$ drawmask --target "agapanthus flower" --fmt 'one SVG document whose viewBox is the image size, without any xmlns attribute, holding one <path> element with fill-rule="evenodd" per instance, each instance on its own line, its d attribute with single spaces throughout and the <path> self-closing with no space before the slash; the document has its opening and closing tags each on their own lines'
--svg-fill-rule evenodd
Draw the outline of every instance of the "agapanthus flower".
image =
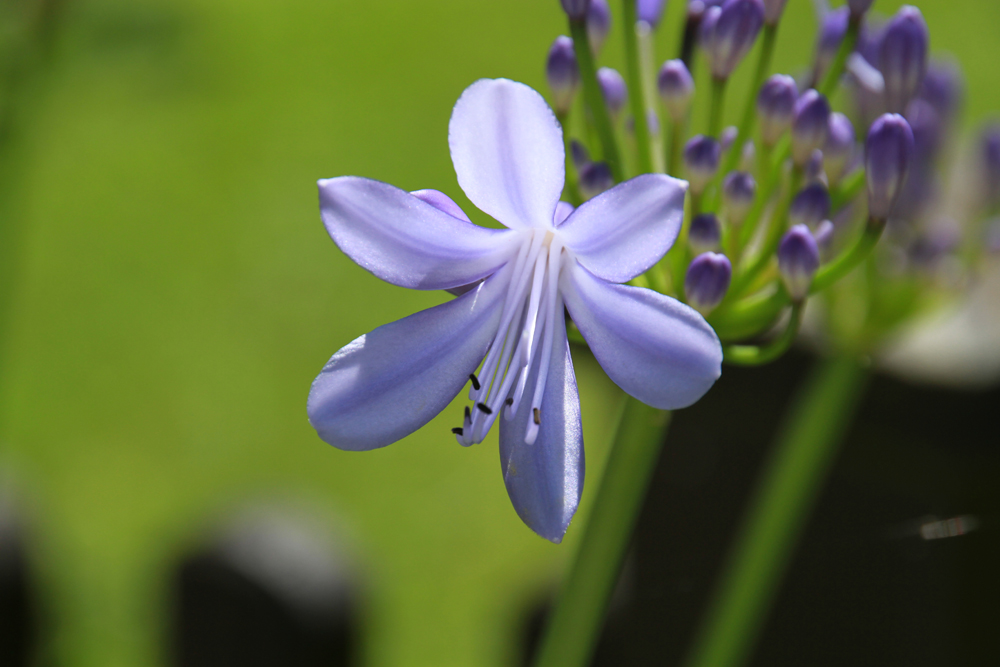
<svg viewBox="0 0 1000 667">
<path fill-rule="evenodd" d="M 722 348 L 713 330 L 697 312 L 673 299 L 649 290 L 622 284 L 651 268 L 674 242 L 682 222 L 686 183 L 662 174 L 645 174 L 618 185 L 575 209 L 559 200 L 565 182 L 562 130 L 541 96 L 526 85 L 502 79 L 478 81 L 467 89 L 454 107 L 449 128 L 450 151 L 460 186 L 475 205 L 505 226 L 503 230 L 475 226 L 454 202 L 437 191 L 406 192 L 387 184 L 355 176 L 318 181 L 323 222 L 334 241 L 346 255 L 381 279 L 409 289 L 464 291 L 458 298 L 381 327 L 350 342 L 331 358 L 311 387 L 308 417 L 322 439 L 343 450 L 368 450 L 392 444 L 431 421 L 469 383 L 471 404 L 453 432 L 463 446 L 483 441 L 494 422 L 499 422 L 500 457 L 505 485 L 518 515 L 538 534 L 558 543 L 578 506 L 585 472 L 579 399 L 566 331 L 566 309 L 609 377 L 627 393 L 652 406 L 664 409 L 682 408 L 698 400 L 720 375 Z"/>
</svg>

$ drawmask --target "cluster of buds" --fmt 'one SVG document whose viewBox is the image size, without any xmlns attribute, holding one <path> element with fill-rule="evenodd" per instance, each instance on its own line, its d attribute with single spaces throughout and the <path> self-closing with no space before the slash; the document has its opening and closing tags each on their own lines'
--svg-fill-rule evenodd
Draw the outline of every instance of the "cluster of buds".
<svg viewBox="0 0 1000 667">
<path fill-rule="evenodd" d="M 872 313 L 856 336 L 870 341 L 920 310 L 920 299 L 905 307 L 893 304 L 891 319 L 875 311 L 891 284 L 927 285 L 927 269 L 951 257 L 952 285 L 956 265 L 966 277 L 975 273 L 1000 239 L 1000 226 L 989 221 L 1000 211 L 1000 127 L 984 131 L 972 165 L 958 178 L 953 142 L 962 92 L 957 67 L 929 58 L 929 31 L 918 8 L 906 5 L 890 18 L 870 13 L 872 0 L 855 0 L 819 16 L 814 60 L 799 78 L 769 71 L 785 0 L 689 0 L 675 55 L 657 68 L 650 34 L 662 24 L 664 2 L 626 1 L 618 21 L 624 24 L 627 76 L 596 65 L 613 17 L 605 0 L 562 0 L 572 35 L 556 38 L 546 67 L 554 104 L 565 134 L 590 138 L 590 146 L 573 139 L 575 172 L 568 175 L 565 197 L 575 204 L 634 174 L 659 170 L 690 181 L 685 222 L 677 242 L 661 263 L 636 281 L 681 299 L 706 316 L 728 347 L 728 360 L 749 363 L 775 355 L 766 349 L 769 330 L 787 327 L 776 339 L 788 343 L 809 297 L 824 294 L 818 303 L 832 315 L 843 290 L 865 290 Z M 726 84 L 735 76 L 751 76 L 751 93 L 743 106 L 726 110 Z M 706 118 L 692 118 L 692 106 L 702 88 L 708 99 Z M 759 62 L 740 67 L 757 41 Z M 867 280 L 858 280 L 854 268 L 869 262 Z M 699 81 L 698 59 L 704 61 L 705 83 Z M 760 346 L 732 344 L 764 337 Z M 730 114 L 739 124 L 723 127 Z"/>
</svg>

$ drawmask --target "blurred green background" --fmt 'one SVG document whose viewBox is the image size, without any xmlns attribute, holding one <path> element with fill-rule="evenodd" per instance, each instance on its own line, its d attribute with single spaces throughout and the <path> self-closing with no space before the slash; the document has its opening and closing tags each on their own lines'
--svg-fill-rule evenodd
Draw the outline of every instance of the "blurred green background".
<svg viewBox="0 0 1000 667">
<path fill-rule="evenodd" d="M 308 502 L 350 536 L 369 588 L 363 652 L 369 665 L 501 665 L 513 663 L 524 605 L 555 582 L 579 535 L 614 422 L 619 395 L 592 360 L 577 354 L 589 470 L 582 509 L 560 547 L 537 537 L 516 518 L 501 481 L 495 435 L 481 445 L 463 450 L 448 432 L 462 410 L 457 404 L 421 431 L 384 451 L 343 453 L 320 442 L 304 418 L 309 384 L 332 352 L 362 333 L 448 298 L 445 294 L 412 292 L 381 283 L 341 255 L 319 224 L 316 179 L 358 173 L 410 190 L 431 187 L 445 191 L 482 223 L 457 186 L 447 149 L 447 124 L 452 105 L 465 87 L 478 78 L 506 76 L 544 90 L 543 64 L 548 45 L 566 26 L 557 1 L 438 1 L 65 0 L 50 64 L 25 87 L 14 147 L 5 154 L 4 224 L 23 228 L 0 370 L 0 464 L 5 480 L 17 488 L 30 521 L 33 553 L 53 631 L 45 653 L 59 665 L 112 667 L 162 664 L 170 567 L 213 521 L 247 500 L 274 499 Z M 1000 27 L 1000 4 L 992 0 L 929 0 L 919 4 L 931 28 L 932 50 L 959 58 L 968 81 L 967 120 L 977 121 L 1000 107 L 995 50 Z M 813 3 L 791 0 L 779 39 L 777 68 L 794 73 L 812 58 Z M 658 60 L 674 56 L 683 2 L 674 0 L 658 37 Z M 602 65 L 622 63 L 618 24 L 602 55 Z M 878 1 L 875 8 L 891 13 L 902 3 Z"/>
</svg>

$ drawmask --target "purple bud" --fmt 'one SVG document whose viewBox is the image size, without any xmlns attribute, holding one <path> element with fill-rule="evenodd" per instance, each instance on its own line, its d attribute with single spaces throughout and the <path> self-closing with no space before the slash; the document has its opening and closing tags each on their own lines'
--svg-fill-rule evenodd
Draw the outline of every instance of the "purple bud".
<svg viewBox="0 0 1000 667">
<path fill-rule="evenodd" d="M 823 17 L 817 44 L 815 68 L 817 78 L 821 77 L 826 71 L 839 49 L 848 28 L 849 12 L 845 6 L 826 13 Z"/>
<path fill-rule="evenodd" d="M 714 7 L 706 11 L 701 26 L 700 40 L 710 66 L 713 77 L 726 80 L 750 49 L 762 27 L 764 19 L 764 8 L 762 0 L 727 0 L 720 8 Z"/>
<path fill-rule="evenodd" d="M 735 126 L 729 126 L 724 128 L 719 139 L 722 151 L 728 151 L 732 146 L 738 135 L 738 128 Z"/>
<path fill-rule="evenodd" d="M 560 0 L 563 10 L 571 20 L 582 20 L 586 18 L 591 1 L 589 0 Z"/>
<path fill-rule="evenodd" d="M 758 95 L 756 104 L 763 142 L 767 146 L 773 146 L 784 132 L 790 127 L 798 94 L 795 82 L 790 76 L 778 74 L 769 78 L 763 85 Z"/>
<path fill-rule="evenodd" d="M 995 218 L 987 222 L 986 226 L 985 241 L 987 251 L 992 254 L 1000 254 L 1000 219 Z"/>
<path fill-rule="evenodd" d="M 603 162 L 590 162 L 580 169 L 579 174 L 579 186 L 580 192 L 584 199 L 589 199 L 611 188 L 614 184 L 614 180 L 609 166 Z"/>
<path fill-rule="evenodd" d="M 666 4 L 666 0 L 636 0 L 636 13 L 638 21 L 644 21 L 649 24 L 651 28 L 656 28 L 662 17 Z"/>
<path fill-rule="evenodd" d="M 675 123 L 683 120 L 689 109 L 691 100 L 694 94 L 694 83 L 687 67 L 681 60 L 671 60 L 664 63 L 660 70 L 658 77 L 658 86 L 659 94 L 671 118 Z"/>
<path fill-rule="evenodd" d="M 612 68 L 602 67 L 597 72 L 597 78 L 605 101 L 612 116 L 617 116 L 625 104 L 627 97 L 627 90 L 625 81 L 621 74 Z"/>
<path fill-rule="evenodd" d="M 721 155 L 721 146 L 714 138 L 701 135 L 697 135 L 687 142 L 684 149 L 683 159 L 687 177 L 690 183 L 690 187 L 693 194 L 700 194 L 708 183 L 714 176 L 718 168 Z"/>
<path fill-rule="evenodd" d="M 559 36 L 554 41 L 549 51 L 546 64 L 546 77 L 553 95 L 553 107 L 557 113 L 564 114 L 568 112 L 572 104 L 573 99 L 580 82 L 578 67 L 573 47 L 573 40 L 566 36 Z"/>
<path fill-rule="evenodd" d="M 944 141 L 945 129 L 940 116 L 930 103 L 917 97 L 907 107 L 905 117 L 913 132 L 915 145 L 914 162 L 922 167 L 930 167 L 935 160 Z"/>
<path fill-rule="evenodd" d="M 865 162 L 869 204 L 869 214 L 873 219 L 883 221 L 887 219 L 906 179 L 914 149 L 914 140 L 912 131 L 906 120 L 898 114 L 884 114 L 875 121 L 868 132 L 865 149 Z"/>
<path fill-rule="evenodd" d="M 807 296 L 814 276 L 819 266 L 819 250 L 815 239 L 807 227 L 803 225 L 795 225 L 783 237 L 777 251 L 779 270 L 784 283 L 793 300 L 799 301 Z"/>
<path fill-rule="evenodd" d="M 995 124 L 987 127 L 982 133 L 980 141 L 980 160 L 979 169 L 982 175 L 982 181 L 984 189 L 985 201 L 989 206 L 994 207 L 1000 204 L 1000 124 Z"/>
<path fill-rule="evenodd" d="M 929 37 L 927 26 L 919 10 L 911 6 L 903 6 L 886 27 L 879 51 L 879 67 L 885 80 L 885 95 L 887 107 L 890 112 L 902 112 L 908 103 L 920 89 L 927 66 L 927 54 Z"/>
<path fill-rule="evenodd" d="M 823 163 L 823 152 L 819 149 L 815 149 L 812 153 L 807 161 L 803 170 L 804 182 L 809 183 L 816 181 L 822 181 L 824 176 Z"/>
<path fill-rule="evenodd" d="M 866 13 L 874 2 L 874 0 L 848 0 L 847 4 L 853 16 L 859 17 Z"/>
<path fill-rule="evenodd" d="M 772 26 L 777 24 L 783 12 L 787 0 L 764 0 L 764 20 L 766 25 Z"/>
<path fill-rule="evenodd" d="M 814 89 L 810 89 L 801 95 L 795 103 L 792 125 L 792 156 L 796 165 L 804 166 L 814 150 L 821 149 L 825 142 L 827 135 L 831 110 L 827 99 Z"/>
<path fill-rule="evenodd" d="M 824 167 L 830 185 L 836 184 L 844 174 L 854 155 L 855 147 L 855 135 L 853 125 L 843 113 L 835 112 L 830 115 L 827 138 L 823 149 Z"/>
<path fill-rule="evenodd" d="M 919 97 L 929 103 L 937 111 L 943 122 L 948 123 L 957 115 L 962 103 L 964 85 L 961 72 L 957 64 L 947 60 L 930 60 L 923 81 Z"/>
<path fill-rule="evenodd" d="M 685 290 L 688 303 L 699 312 L 706 315 L 721 302 L 729 286 L 732 273 L 731 263 L 727 257 L 717 253 L 709 252 L 697 256 L 690 264 L 686 273 L 685 282 Z"/>
<path fill-rule="evenodd" d="M 829 220 L 823 220 L 817 227 L 813 233 L 820 255 L 821 261 L 826 261 L 830 258 L 830 254 L 832 249 L 832 242 L 835 230 L 833 222 Z"/>
<path fill-rule="evenodd" d="M 714 213 L 702 213 L 692 218 L 689 234 L 689 243 L 692 250 L 695 254 L 716 251 L 720 246 L 722 231 L 720 222 Z"/>
<path fill-rule="evenodd" d="M 804 188 L 794 197 L 789 210 L 789 221 L 792 226 L 804 225 L 811 229 L 816 229 L 821 222 L 829 216 L 831 204 L 830 196 L 826 188 L 822 183 L 814 182 Z"/>
<path fill-rule="evenodd" d="M 756 184 L 754 179 L 749 173 L 740 171 L 729 172 L 723 181 L 722 190 L 722 196 L 723 208 L 728 224 L 734 227 L 740 226 L 745 219 L 753 203 L 756 189 Z"/>
<path fill-rule="evenodd" d="M 611 27 L 611 15 L 609 7 L 606 0 L 591 0 L 590 6 L 587 15 L 587 27 L 588 39 L 592 52 L 596 54 L 600 51 L 606 39 Z"/>
</svg>

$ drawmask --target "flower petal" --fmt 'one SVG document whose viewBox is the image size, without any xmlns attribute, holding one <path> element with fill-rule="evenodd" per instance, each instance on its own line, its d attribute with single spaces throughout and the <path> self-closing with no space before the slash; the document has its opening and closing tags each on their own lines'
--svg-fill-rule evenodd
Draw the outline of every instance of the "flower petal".
<svg viewBox="0 0 1000 667">
<path fill-rule="evenodd" d="M 493 230 L 471 224 L 442 211 L 418 197 L 385 183 L 364 178 L 347 176 L 319 181 L 320 202 L 323 221 L 329 233 L 340 249 L 359 265 L 386 281 L 400 286 L 419 289 L 444 289 L 472 283 L 491 274 L 516 251 L 504 230 Z"/>
<path fill-rule="evenodd" d="M 465 213 L 452 199 L 442 192 L 434 189 L 423 189 L 421 190 L 411 191 L 411 194 L 440 210 L 462 220 L 472 223 Z"/>
<path fill-rule="evenodd" d="M 663 410 L 687 407 L 702 397 L 721 374 L 722 349 L 716 333 L 696 311 L 674 299 L 650 290 L 605 282 L 575 262 L 563 275 L 561 285 L 568 310 L 596 358 L 610 378 L 627 393 L 649 405 Z"/>
<path fill-rule="evenodd" d="M 551 228 L 553 215 L 564 185 L 564 151 L 561 129 L 554 115 L 540 94 L 523 84 L 504 79 L 488 80 L 483 78 L 466 89 L 454 107 L 449 126 L 449 145 L 459 184 L 475 205 L 509 228 Z"/>
<path fill-rule="evenodd" d="M 541 406 L 539 431 L 535 442 L 530 445 L 524 442 L 529 419 L 533 418 L 530 399 L 521 401 L 518 411 L 510 420 L 500 419 L 500 455 L 505 485 L 517 514 L 536 533 L 555 543 L 560 542 L 579 504 L 584 478 L 584 453 L 578 392 L 568 344 L 566 338 L 564 317 L 556 317 L 554 344 Z M 529 375 L 526 386 L 534 387 L 538 372 L 537 366 Z"/>
<path fill-rule="evenodd" d="M 672 245 L 679 232 L 684 214 L 684 204 L 687 182 L 661 174 L 644 174 L 618 185 L 583 204 L 574 211 L 558 229 L 565 243 L 576 255 L 578 260 L 595 275 L 608 281 L 618 283 L 625 282 L 644 272 L 656 263 Z"/>
<path fill-rule="evenodd" d="M 511 269 L 506 267 L 469 292 L 453 300 L 380 327 L 348 344 L 333 356 L 313 383 L 308 400 L 308 419 L 324 441 L 344 450 L 368 450 L 391 444 L 420 428 L 441 411 L 458 393 L 482 360 L 497 329 Z"/>
</svg>

